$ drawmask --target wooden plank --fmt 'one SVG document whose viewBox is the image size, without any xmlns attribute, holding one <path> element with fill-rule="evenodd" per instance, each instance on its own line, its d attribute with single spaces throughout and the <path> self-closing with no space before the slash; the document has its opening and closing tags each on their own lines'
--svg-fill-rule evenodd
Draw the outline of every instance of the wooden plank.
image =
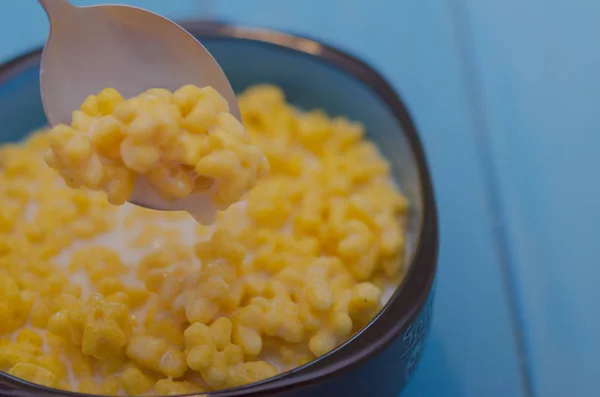
<svg viewBox="0 0 600 397">
<path fill-rule="evenodd" d="M 528 363 L 536 396 L 597 396 L 600 385 L 600 346 L 597 339 L 600 334 L 600 317 L 598 313 L 600 268 L 597 250 L 598 223 L 600 219 L 598 171 L 600 167 L 600 140 L 597 117 L 600 100 L 600 44 L 597 39 L 600 16 L 600 3 L 595 0 L 579 0 L 568 2 L 540 0 L 468 0 L 473 26 L 474 48 L 481 72 L 488 131 L 502 199 L 503 225 L 509 237 L 509 258 L 515 277 L 513 281 L 519 290 L 522 323 L 526 338 Z"/>
</svg>

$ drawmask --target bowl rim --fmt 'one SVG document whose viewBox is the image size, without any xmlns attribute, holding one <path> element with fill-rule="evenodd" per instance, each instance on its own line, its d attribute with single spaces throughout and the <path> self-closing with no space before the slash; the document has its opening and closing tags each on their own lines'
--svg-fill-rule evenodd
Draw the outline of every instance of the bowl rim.
<svg viewBox="0 0 600 397">
<path fill-rule="evenodd" d="M 359 332 L 331 352 L 309 363 L 265 380 L 236 388 L 204 393 L 195 393 L 190 395 L 206 395 L 218 397 L 240 396 L 263 396 L 274 395 L 290 390 L 311 386 L 329 377 L 354 368 L 392 343 L 421 312 L 432 294 L 437 264 L 438 244 L 438 228 L 437 209 L 428 166 L 420 139 L 407 109 L 400 97 L 382 75 L 367 63 L 348 53 L 318 40 L 303 35 L 259 27 L 252 27 L 209 20 L 187 20 L 178 23 L 194 35 L 205 39 L 242 40 L 272 46 L 319 60 L 351 76 L 371 89 L 391 112 L 406 136 L 415 159 L 422 195 L 421 229 L 404 279 L 381 311 Z M 0 65 L 0 86 L 8 82 L 15 76 L 39 63 L 42 49 L 37 48 Z M 47 396 L 91 396 L 83 393 L 63 391 L 43 387 L 0 372 L 0 388 L 5 381 L 34 389 L 35 393 L 45 392 Z M 0 394 L 28 396 L 26 391 L 13 393 L 3 390 Z"/>
</svg>

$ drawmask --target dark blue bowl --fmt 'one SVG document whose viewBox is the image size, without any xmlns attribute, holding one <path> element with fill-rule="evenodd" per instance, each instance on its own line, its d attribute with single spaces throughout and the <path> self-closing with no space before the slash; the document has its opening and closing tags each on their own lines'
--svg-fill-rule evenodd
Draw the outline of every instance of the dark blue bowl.
<svg viewBox="0 0 600 397">
<path fill-rule="evenodd" d="M 407 111 L 398 96 L 386 81 L 368 65 L 349 55 L 316 41 L 283 33 L 205 22 L 190 22 L 182 24 L 209 49 L 223 68 L 237 92 L 257 83 L 271 83 L 282 87 L 293 104 L 306 109 L 322 108 L 332 115 L 342 115 L 364 123 L 369 137 L 377 143 L 384 154 L 392 163 L 394 175 L 411 204 L 407 225 L 409 240 L 407 248 L 409 269 L 406 277 L 387 304 L 371 323 L 351 339 L 330 353 L 306 365 L 268 380 L 239 388 L 210 393 L 215 396 L 330 396 L 334 395 L 394 397 L 402 390 L 411 377 L 418 361 L 431 323 L 433 288 L 438 246 L 437 215 L 429 174 L 419 138 Z M 40 98 L 38 77 L 41 49 L 22 56 L 0 67 L 0 143 L 21 140 L 27 133 L 46 124 Z M 38 396 L 81 395 L 44 388 L 0 373 L 0 395 Z"/>
</svg>

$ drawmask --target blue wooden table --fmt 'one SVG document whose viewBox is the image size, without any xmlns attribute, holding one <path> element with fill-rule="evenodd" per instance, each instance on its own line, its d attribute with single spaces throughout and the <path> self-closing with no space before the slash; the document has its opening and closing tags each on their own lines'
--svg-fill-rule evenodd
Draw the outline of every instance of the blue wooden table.
<svg viewBox="0 0 600 397">
<path fill-rule="evenodd" d="M 440 264 L 433 330 L 421 367 L 404 396 L 461 397 L 600 396 L 600 312 L 596 307 L 600 300 L 600 261 L 596 252 L 600 214 L 600 129 L 596 126 L 600 104 L 600 80 L 595 75 L 600 69 L 600 2 L 596 0 L 370 0 L 292 0 L 141 0 L 123 2 L 142 6 L 175 18 L 207 17 L 294 31 L 320 38 L 353 52 L 374 65 L 395 85 L 407 103 L 421 133 L 432 170 L 439 207 L 441 227 Z M 3 0 L 0 9 L 0 62 L 42 43 L 47 31 L 46 19 L 34 0 Z"/>
</svg>

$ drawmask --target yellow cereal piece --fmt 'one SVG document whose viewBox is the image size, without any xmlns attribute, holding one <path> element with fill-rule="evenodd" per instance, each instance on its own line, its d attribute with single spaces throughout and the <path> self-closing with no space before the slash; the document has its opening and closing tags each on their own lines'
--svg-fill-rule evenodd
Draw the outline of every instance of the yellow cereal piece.
<svg viewBox="0 0 600 397">
<path fill-rule="evenodd" d="M 323 321 L 318 314 L 313 311 L 308 303 L 304 302 L 299 304 L 298 311 L 298 315 L 304 329 L 311 333 L 316 331 L 320 329 L 322 325 Z"/>
<path fill-rule="evenodd" d="M 59 379 L 64 379 L 67 374 L 67 367 L 64 362 L 60 358 L 53 356 L 42 356 L 37 359 L 37 363 L 42 367 L 47 369 L 53 373 Z"/>
<path fill-rule="evenodd" d="M 180 377 L 184 375 L 187 370 L 186 359 L 184 353 L 176 349 L 172 348 L 166 351 L 161 358 L 158 368 L 158 372 L 170 377 Z"/>
<path fill-rule="evenodd" d="M 205 370 L 209 368 L 213 365 L 214 357 L 216 354 L 214 346 L 200 345 L 193 347 L 188 351 L 186 361 L 188 366 L 192 369 L 196 371 L 200 371 Z"/>
<path fill-rule="evenodd" d="M 255 382 L 275 376 L 278 373 L 275 367 L 268 363 L 263 361 L 251 362 L 241 363 L 231 368 L 229 376 L 228 386 L 233 387 Z"/>
<path fill-rule="evenodd" d="M 41 335 L 37 332 L 32 329 L 26 328 L 17 332 L 16 341 L 22 343 L 28 343 L 32 345 L 36 346 L 40 348 L 44 345 L 44 341 Z"/>
<path fill-rule="evenodd" d="M 221 317 L 214 321 L 210 326 L 210 332 L 213 339 L 218 349 L 222 350 L 230 344 L 232 335 L 232 331 L 233 327 L 230 319 L 225 317 Z"/>
<path fill-rule="evenodd" d="M 93 120 L 88 114 L 81 110 L 77 110 L 72 112 L 72 120 L 71 127 L 78 131 L 84 131 L 88 130 L 91 126 Z"/>
<path fill-rule="evenodd" d="M 330 309 L 333 304 L 333 295 L 331 290 L 328 284 L 324 280 L 316 279 L 305 286 L 305 297 L 308 303 L 313 310 L 321 311 L 325 311 Z"/>
<path fill-rule="evenodd" d="M 243 348 L 245 354 L 251 357 L 255 357 L 261 352 L 262 348 L 262 339 L 259 333 L 254 329 L 240 325 L 234 326 L 232 341 Z"/>
<path fill-rule="evenodd" d="M 36 354 L 39 354 L 39 350 L 33 346 L 25 344 L 14 344 L 8 343 L 0 347 L 0 368 L 5 371 L 17 364 L 22 362 L 31 363 L 35 362 Z"/>
<path fill-rule="evenodd" d="M 319 331 L 310 338 L 309 345 L 310 350 L 315 356 L 319 357 L 327 353 L 332 350 L 336 347 L 336 341 L 334 336 L 332 333 L 325 331 Z"/>
<path fill-rule="evenodd" d="M 125 346 L 127 336 L 131 331 L 131 320 L 129 316 L 127 307 L 121 303 L 104 301 L 101 295 L 92 295 L 84 305 L 61 311 L 53 316 L 48 323 L 51 330 L 58 336 L 69 338 L 76 346 L 80 346 L 82 354 L 101 360 L 112 357 L 121 353 L 121 349 Z"/>
<path fill-rule="evenodd" d="M 5 214 L 0 214 L 0 232 L 7 233 L 12 231 L 14 227 L 15 221 L 15 216 L 12 214 L 7 213 Z"/>
<path fill-rule="evenodd" d="M 121 144 L 120 148 L 122 160 L 125 166 L 130 169 L 139 174 L 143 174 L 148 173 L 153 166 L 159 161 L 161 154 L 159 148 L 153 145 L 142 145 L 138 144 L 130 138 L 126 138 Z"/>
<path fill-rule="evenodd" d="M 205 87 L 200 89 L 199 98 L 187 114 L 182 121 L 182 127 L 194 134 L 203 134 L 207 133 L 210 127 L 216 123 L 218 114 L 220 113 L 229 112 L 229 105 L 221 95 L 217 91 L 210 87 Z"/>
<path fill-rule="evenodd" d="M 134 367 L 130 367 L 123 371 L 119 376 L 119 381 L 122 387 L 128 395 L 132 396 L 136 396 L 141 395 L 150 390 L 155 384 L 155 380 L 151 377 L 143 373 L 140 369 Z"/>
<path fill-rule="evenodd" d="M 185 312 L 187 320 L 191 323 L 210 323 L 218 314 L 219 308 L 217 304 L 206 298 L 194 295 L 190 295 L 185 305 Z"/>
<path fill-rule="evenodd" d="M 121 156 L 120 148 L 126 134 L 123 131 L 123 126 L 114 116 L 105 116 L 94 120 L 90 120 L 87 125 L 79 128 L 75 127 L 83 132 L 88 131 L 91 136 L 91 140 L 94 147 L 100 155 L 113 159 L 117 159 Z M 75 123 L 75 118 L 72 122 Z"/>
<path fill-rule="evenodd" d="M 378 305 L 381 294 L 381 290 L 371 283 L 365 282 L 366 283 L 361 283 L 355 286 L 352 291 L 350 305 L 350 309 L 353 311 L 358 311 L 372 308 Z"/>
<path fill-rule="evenodd" d="M 129 304 L 130 308 L 134 309 L 145 304 L 147 301 L 150 295 L 149 291 L 145 288 L 141 286 L 131 286 L 126 288 L 126 293 L 129 298 Z"/>
<path fill-rule="evenodd" d="M 116 354 L 106 359 L 95 362 L 95 367 L 96 373 L 98 373 L 103 377 L 107 377 L 113 374 L 117 373 L 123 368 L 126 363 L 126 358 L 124 354 Z"/>
<path fill-rule="evenodd" d="M 327 116 L 321 111 L 314 111 L 304 114 L 299 123 L 298 133 L 298 137 L 304 146 L 313 151 L 318 151 L 322 149 L 324 144 L 330 139 L 333 133 L 331 123 Z"/>
<path fill-rule="evenodd" d="M 111 176 L 104 186 L 108 201 L 109 202 L 114 205 L 122 205 L 128 200 L 132 193 L 136 177 L 134 171 L 121 167 L 115 167 L 106 174 Z"/>
<path fill-rule="evenodd" d="M 81 107 L 81 111 L 85 113 L 90 116 L 96 116 L 100 114 L 97 97 L 93 95 L 89 95 L 91 96 L 86 97 Z"/>
<path fill-rule="evenodd" d="M 106 88 L 99 92 L 96 98 L 97 98 L 97 102 L 98 110 L 101 114 L 106 115 L 111 114 L 114 108 L 119 104 L 125 100 L 123 98 L 116 89 L 112 88 Z"/>
<path fill-rule="evenodd" d="M 84 378 L 79 381 L 78 389 L 77 391 L 81 393 L 92 394 L 97 394 L 101 392 L 102 388 L 94 378 Z"/>
<path fill-rule="evenodd" d="M 11 368 L 8 372 L 9 374 L 43 386 L 50 387 L 55 387 L 57 383 L 56 376 L 52 372 L 47 369 L 33 364 L 27 363 L 18 363 Z"/>
<path fill-rule="evenodd" d="M 98 280 L 94 280 L 97 287 L 97 291 L 101 294 L 105 296 L 110 296 L 110 295 L 124 291 L 125 287 L 124 283 L 119 279 L 115 277 L 108 277 Z"/>
<path fill-rule="evenodd" d="M 336 336 L 340 338 L 345 338 L 351 333 L 353 325 L 352 320 L 347 314 L 339 312 L 335 312 L 331 314 L 329 321 L 329 327 Z"/>
<path fill-rule="evenodd" d="M 7 275 L 0 272 L 0 313 L 3 313 L 2 321 L 0 321 L 0 334 L 8 333 L 15 330 L 23 324 L 26 320 L 28 313 L 24 311 L 23 303 L 18 285 L 16 283 L 12 278 Z"/>
<path fill-rule="evenodd" d="M 229 377 L 229 368 L 225 359 L 222 355 L 218 355 L 213 361 L 210 367 L 207 368 L 200 371 L 203 379 L 207 384 L 213 388 L 219 388 L 225 386 L 227 381 Z"/>
<path fill-rule="evenodd" d="M 124 306 L 128 306 L 130 305 L 130 301 L 129 296 L 124 292 L 120 291 L 114 293 L 107 296 L 106 299 L 107 302 L 120 303 L 126 305 Z"/>
<path fill-rule="evenodd" d="M 118 378 L 113 376 L 110 376 L 103 381 L 100 386 L 101 395 L 112 396 L 117 396 L 119 393 L 121 386 Z"/>
<path fill-rule="evenodd" d="M 119 350 L 125 346 L 126 340 L 126 336 L 123 330 L 118 326 L 114 320 L 102 320 L 98 322 L 90 322 L 85 327 L 82 342 L 82 352 L 98 359 L 103 359 L 113 354 L 115 350 Z"/>
<path fill-rule="evenodd" d="M 204 324 L 198 322 L 193 324 L 185 330 L 184 334 L 186 347 L 191 347 L 199 345 L 211 345 L 215 344 L 210 328 Z"/>
<path fill-rule="evenodd" d="M 220 229 L 217 229 L 208 241 L 204 241 L 198 242 L 195 246 L 195 252 L 198 259 L 205 262 L 221 260 L 227 260 L 230 265 L 239 266 L 247 255 L 246 249 L 241 244 L 234 242 L 234 236 Z"/>
<path fill-rule="evenodd" d="M 58 311 L 49 318 L 47 327 L 49 331 L 55 334 L 56 336 L 65 337 L 65 338 L 69 336 L 70 321 L 69 318 L 69 309 L 63 309 Z"/>
<path fill-rule="evenodd" d="M 185 85 L 174 92 L 172 98 L 173 102 L 179 109 L 181 113 L 184 117 L 188 115 L 192 110 L 197 102 L 205 96 L 204 92 L 198 87 L 194 85 Z"/>
<path fill-rule="evenodd" d="M 73 160 L 73 161 L 82 162 L 90 158 L 93 153 L 93 148 L 91 140 L 88 136 L 80 134 L 72 137 L 64 147 L 64 155 Z"/>
<path fill-rule="evenodd" d="M 238 345 L 232 344 L 228 344 L 222 351 L 223 356 L 227 364 L 231 366 L 239 363 L 244 361 L 244 351 L 242 347 Z"/>
<path fill-rule="evenodd" d="M 169 379 L 162 379 L 156 382 L 155 389 L 155 394 L 159 396 L 175 396 L 189 394 L 193 392 L 196 393 L 200 393 L 205 391 L 195 386 L 189 382 L 183 381 L 176 381 Z"/>
<path fill-rule="evenodd" d="M 151 184 L 165 199 L 184 198 L 190 195 L 195 189 L 195 183 L 196 175 L 192 169 L 184 167 L 170 170 L 165 168 L 153 167 L 147 174 L 146 176 Z"/>
<path fill-rule="evenodd" d="M 113 110 L 113 114 L 116 119 L 121 122 L 127 125 L 131 123 L 137 115 L 138 111 L 137 107 L 137 103 L 133 101 L 125 101 L 117 105 Z"/>
<path fill-rule="evenodd" d="M 186 262 L 192 259 L 192 252 L 189 247 L 181 244 L 172 244 L 167 247 L 155 249 L 147 255 L 143 257 L 139 264 L 137 272 L 139 277 L 143 277 L 151 271 L 164 269 L 178 263 Z M 147 229 L 151 231 L 152 234 L 156 230 L 151 227 Z"/>
<path fill-rule="evenodd" d="M 140 366 L 154 371 L 170 377 L 181 377 L 187 369 L 185 355 L 180 351 L 169 346 L 165 341 L 158 338 L 143 336 L 135 336 L 129 340 L 126 351 L 127 356 Z"/>
<path fill-rule="evenodd" d="M 118 253 L 109 248 L 101 246 L 92 246 L 94 247 L 83 248 L 75 252 L 72 256 L 69 268 L 70 271 L 86 270 L 91 280 L 100 280 L 109 277 L 116 277 L 126 273 L 127 269 L 123 264 Z"/>
</svg>

